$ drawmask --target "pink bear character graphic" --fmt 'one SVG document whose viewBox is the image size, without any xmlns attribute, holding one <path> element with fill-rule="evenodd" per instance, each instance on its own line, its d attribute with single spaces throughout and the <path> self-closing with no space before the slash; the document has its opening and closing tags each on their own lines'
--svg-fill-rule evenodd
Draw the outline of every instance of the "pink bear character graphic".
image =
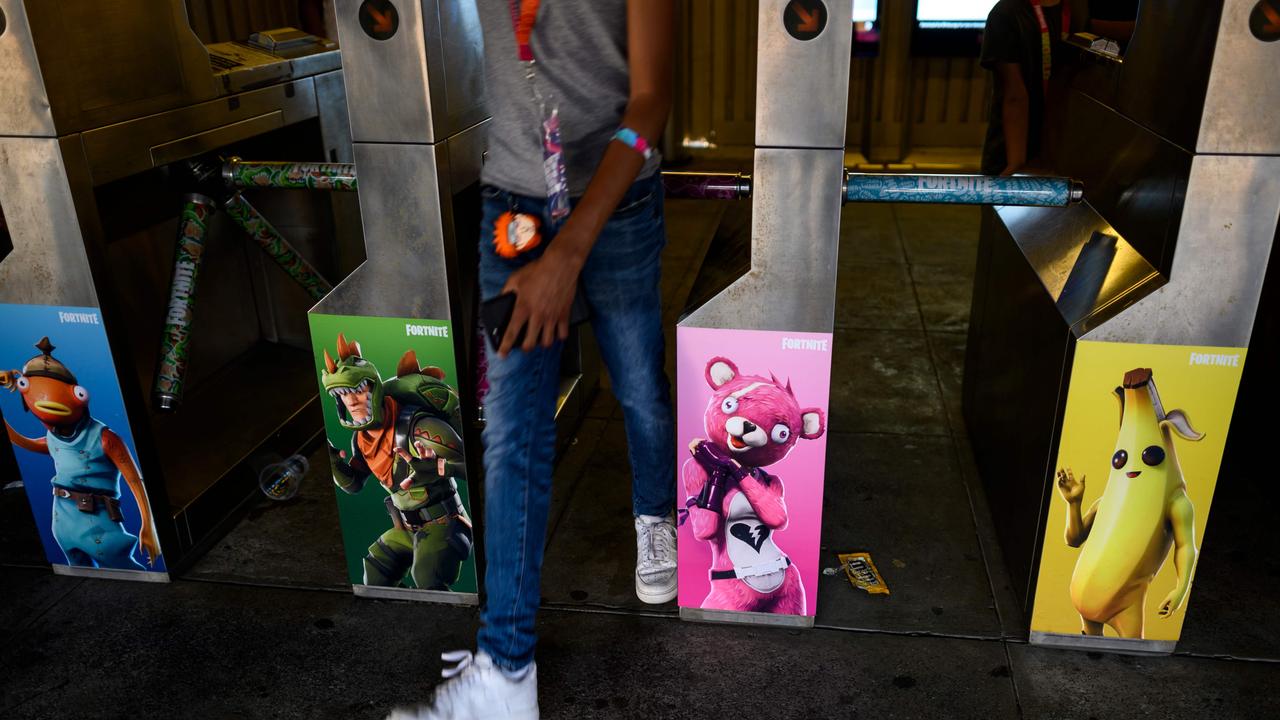
<svg viewBox="0 0 1280 720">
<path fill-rule="evenodd" d="M 712 550 L 711 589 L 701 608 L 803 615 L 806 611 L 806 597 L 798 569 L 774 541 L 773 533 L 787 528 L 788 516 L 781 479 L 761 469 L 785 459 L 800 438 L 811 440 L 821 437 L 825 430 L 825 414 L 819 407 L 801 408 L 788 382 L 784 387 L 775 377 L 744 376 L 728 358 L 714 357 L 706 365 L 705 378 L 714 391 L 704 416 L 706 439 L 695 439 L 688 445 L 693 457 L 686 461 L 681 471 L 694 538 L 710 543 Z"/>
</svg>

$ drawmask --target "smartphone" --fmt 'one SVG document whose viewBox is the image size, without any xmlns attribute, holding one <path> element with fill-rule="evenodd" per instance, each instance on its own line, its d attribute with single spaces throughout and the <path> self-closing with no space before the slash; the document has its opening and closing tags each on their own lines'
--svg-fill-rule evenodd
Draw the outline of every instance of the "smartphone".
<svg viewBox="0 0 1280 720">
<path fill-rule="evenodd" d="M 480 315 L 486 336 L 494 349 L 500 347 L 515 308 L 516 296 L 514 292 L 509 292 L 481 302 Z M 590 314 L 580 289 L 576 291 L 570 314 L 570 325 L 574 326 L 589 320 Z M 515 346 L 522 345 L 526 328 L 522 328 L 515 342 Z"/>
</svg>

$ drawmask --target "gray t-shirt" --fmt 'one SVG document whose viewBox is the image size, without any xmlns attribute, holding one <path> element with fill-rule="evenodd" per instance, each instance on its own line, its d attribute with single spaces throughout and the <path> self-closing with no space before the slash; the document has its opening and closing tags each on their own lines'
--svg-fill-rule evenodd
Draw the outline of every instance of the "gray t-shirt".
<svg viewBox="0 0 1280 720">
<path fill-rule="evenodd" d="M 627 50 L 627 0 L 542 0 L 531 42 L 536 61 L 538 89 L 545 96 L 550 95 L 559 110 L 562 144 L 571 196 L 584 193 L 623 117 L 630 89 Z M 546 197 L 541 132 L 542 117 L 518 57 L 511 15 L 512 4 L 518 9 L 520 0 L 477 0 L 484 35 L 488 104 L 492 117 L 488 134 L 488 155 L 482 171 L 482 182 L 514 193 L 539 198 Z M 656 149 L 637 177 L 646 178 L 658 168 L 660 159 Z"/>
</svg>

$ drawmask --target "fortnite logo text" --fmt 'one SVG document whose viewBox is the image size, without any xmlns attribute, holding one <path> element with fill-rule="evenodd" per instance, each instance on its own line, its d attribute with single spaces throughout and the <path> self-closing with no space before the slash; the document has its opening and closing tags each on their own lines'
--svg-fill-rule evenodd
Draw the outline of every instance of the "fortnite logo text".
<svg viewBox="0 0 1280 720">
<path fill-rule="evenodd" d="M 101 324 L 98 317 L 97 313 L 62 312 L 58 312 L 59 322 L 62 324 Z"/>
<path fill-rule="evenodd" d="M 825 339 L 812 339 L 783 337 L 781 340 L 781 348 L 785 350 L 806 350 L 826 352 L 829 351 L 829 340 Z"/>
<path fill-rule="evenodd" d="M 983 176 L 959 176 L 923 175 L 917 179 L 917 189 L 924 190 L 947 190 L 977 192 L 984 193 L 993 191 L 995 182 L 989 177 Z"/>
<path fill-rule="evenodd" d="M 448 338 L 448 326 L 427 326 L 410 324 L 406 323 L 405 327 L 407 336 L 431 337 Z"/>
<path fill-rule="evenodd" d="M 180 327 L 187 327 L 191 314 L 191 291 L 196 268 L 193 262 L 184 262 L 175 263 L 172 284 L 172 289 L 167 318 L 168 324 Z"/>
<path fill-rule="evenodd" d="M 1239 354 L 1233 354 L 1229 355 L 1223 354 L 1198 353 L 1192 352 L 1189 358 L 1189 365 L 1210 365 L 1217 366 L 1238 367 L 1240 358 Z"/>
</svg>

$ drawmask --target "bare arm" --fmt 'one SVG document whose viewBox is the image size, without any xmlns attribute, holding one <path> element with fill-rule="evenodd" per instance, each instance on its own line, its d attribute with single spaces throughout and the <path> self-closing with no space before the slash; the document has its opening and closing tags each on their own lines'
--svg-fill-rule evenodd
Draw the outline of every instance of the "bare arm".
<svg viewBox="0 0 1280 720">
<path fill-rule="evenodd" d="M 522 327 L 529 326 L 522 349 L 529 352 L 538 344 L 548 348 L 558 339 L 568 338 L 568 320 L 578 276 L 600 232 L 644 165 L 644 157 L 616 140 L 610 143 L 584 195 L 542 257 L 510 275 L 503 292 L 517 292 L 517 303 L 498 353 L 504 356 L 512 349 Z M 627 14 L 630 93 L 621 124 L 632 129 L 652 143 L 662 133 L 670 110 L 674 19 L 674 0 L 628 0 Z"/>
<path fill-rule="evenodd" d="M 49 454 L 46 438 L 28 438 L 22 435 L 5 422 L 6 431 L 11 442 L 18 447 L 33 452 L 44 454 Z"/>
<path fill-rule="evenodd" d="M 1179 492 L 1170 504 L 1167 520 L 1171 526 L 1175 544 L 1174 558 L 1177 575 L 1176 587 L 1167 595 L 1158 608 L 1158 615 L 1163 618 L 1169 617 L 1184 604 L 1189 591 L 1197 555 L 1195 543 L 1194 507 L 1185 492 Z"/>
<path fill-rule="evenodd" d="M 1002 63 L 996 66 L 997 78 L 1003 89 L 1003 101 L 1001 109 L 1006 150 L 1006 167 L 1001 175 L 1010 175 L 1016 172 L 1026 164 L 1027 156 L 1029 125 L 1029 97 L 1020 67 L 1014 63 Z"/>
<path fill-rule="evenodd" d="M 104 452 L 113 462 L 133 494 L 141 516 L 141 527 L 139 531 L 139 545 L 145 554 L 150 565 L 154 566 L 161 553 L 155 530 L 152 513 L 142 479 L 135 463 L 126 445 L 115 433 L 105 428 L 102 433 L 102 444 Z"/>
</svg>

